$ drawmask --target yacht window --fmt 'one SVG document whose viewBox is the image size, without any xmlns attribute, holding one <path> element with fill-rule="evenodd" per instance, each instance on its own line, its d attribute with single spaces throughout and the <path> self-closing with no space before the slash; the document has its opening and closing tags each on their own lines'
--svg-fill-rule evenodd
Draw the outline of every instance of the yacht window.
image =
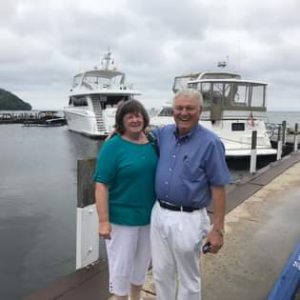
<svg viewBox="0 0 300 300">
<path fill-rule="evenodd" d="M 231 124 L 232 126 L 232 131 L 245 131 L 245 123 L 233 123 Z"/>
<path fill-rule="evenodd" d="M 265 100 L 265 86 L 263 85 L 254 85 L 253 87 L 252 85 L 251 102 L 251 106 L 258 107 L 264 107 L 265 103 L 264 98 Z"/>
<path fill-rule="evenodd" d="M 73 97 L 72 99 L 73 105 L 77 107 L 80 106 L 88 106 L 88 104 L 86 98 L 82 97 Z"/>
<path fill-rule="evenodd" d="M 83 81 L 83 85 L 92 89 L 95 88 L 109 88 L 119 86 L 123 84 L 124 82 L 124 76 L 121 74 L 107 76 L 95 74 L 86 74 Z"/>
<path fill-rule="evenodd" d="M 111 107 L 116 106 L 119 102 L 123 101 L 127 101 L 129 98 L 129 97 L 127 94 L 126 96 L 122 95 L 115 95 L 111 96 L 107 96 L 107 101 L 106 99 L 107 105 L 110 105 Z"/>
<path fill-rule="evenodd" d="M 161 116 L 173 116 L 173 112 L 172 107 L 164 107 L 159 113 L 158 115 Z"/>
<path fill-rule="evenodd" d="M 211 104 L 211 83 L 208 83 L 204 82 L 206 83 L 201 83 L 201 92 L 203 97 L 204 107 L 209 107 Z"/>
<path fill-rule="evenodd" d="M 197 89 L 197 85 L 199 84 L 196 83 L 188 83 L 188 88 L 191 89 Z"/>
<path fill-rule="evenodd" d="M 188 82 L 189 81 L 193 79 L 189 77 L 189 76 L 187 77 L 179 77 L 175 78 L 174 84 L 173 87 L 173 91 L 176 92 L 179 90 L 181 90 L 187 88 Z"/>
<path fill-rule="evenodd" d="M 213 83 L 212 100 L 213 103 L 218 104 L 222 104 L 223 96 L 223 90 L 224 84 L 222 83 Z"/>
<path fill-rule="evenodd" d="M 82 76 L 80 75 L 78 75 L 74 77 L 72 87 L 74 88 L 79 85 L 80 81 Z"/>
<path fill-rule="evenodd" d="M 234 105 L 241 105 L 243 106 L 248 105 L 248 100 L 249 90 L 247 85 L 243 84 L 244 85 L 238 85 L 237 88 L 236 92 L 234 96 Z"/>
<path fill-rule="evenodd" d="M 229 83 L 225 83 L 224 86 L 224 107 L 227 107 L 232 105 L 232 100 L 231 102 L 233 91 L 233 84 Z"/>
</svg>

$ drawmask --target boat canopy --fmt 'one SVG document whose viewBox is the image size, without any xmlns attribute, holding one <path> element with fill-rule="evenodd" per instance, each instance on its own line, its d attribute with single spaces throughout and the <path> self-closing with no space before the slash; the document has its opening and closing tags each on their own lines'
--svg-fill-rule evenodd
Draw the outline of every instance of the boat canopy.
<svg viewBox="0 0 300 300">
<path fill-rule="evenodd" d="M 211 109 L 216 106 L 221 110 L 238 110 L 261 111 L 266 111 L 266 83 L 258 81 L 242 80 L 240 75 L 232 73 L 217 73 L 207 72 L 205 73 L 198 73 L 175 77 L 173 88 L 173 91 L 176 92 L 181 89 L 195 89 L 201 92 L 203 96 L 204 106 L 204 110 Z"/>
<path fill-rule="evenodd" d="M 80 86 L 84 86 L 84 87 L 89 89 L 102 88 L 108 88 L 114 86 L 120 85 L 124 85 L 125 81 L 125 74 L 122 72 L 114 70 L 92 70 L 86 72 L 75 75 L 73 79 L 73 83 L 72 87 L 75 88 Z"/>
<path fill-rule="evenodd" d="M 241 77 L 239 74 L 226 72 L 200 72 L 196 73 L 192 73 L 180 76 L 175 77 L 173 87 L 173 91 L 175 94 L 178 90 L 182 89 L 187 88 L 187 83 L 191 81 L 197 80 L 212 79 L 241 79 Z"/>
</svg>

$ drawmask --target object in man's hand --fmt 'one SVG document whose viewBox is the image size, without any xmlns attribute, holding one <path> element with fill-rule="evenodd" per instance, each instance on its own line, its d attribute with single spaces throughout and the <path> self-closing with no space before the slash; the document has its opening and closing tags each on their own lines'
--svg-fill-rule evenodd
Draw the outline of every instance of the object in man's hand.
<svg viewBox="0 0 300 300">
<path fill-rule="evenodd" d="M 210 242 L 208 242 L 202 247 L 202 251 L 204 255 L 205 254 L 209 252 L 210 252 L 211 248 L 211 246 Z"/>
</svg>

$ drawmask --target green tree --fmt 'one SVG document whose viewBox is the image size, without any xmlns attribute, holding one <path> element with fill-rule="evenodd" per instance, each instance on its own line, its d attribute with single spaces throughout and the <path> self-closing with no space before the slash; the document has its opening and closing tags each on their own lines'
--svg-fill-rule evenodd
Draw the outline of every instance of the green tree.
<svg viewBox="0 0 300 300">
<path fill-rule="evenodd" d="M 32 108 L 32 106 L 28 103 L 25 102 L 18 97 L 12 93 L 3 89 L 0 88 L 0 110 L 31 110 Z"/>
</svg>

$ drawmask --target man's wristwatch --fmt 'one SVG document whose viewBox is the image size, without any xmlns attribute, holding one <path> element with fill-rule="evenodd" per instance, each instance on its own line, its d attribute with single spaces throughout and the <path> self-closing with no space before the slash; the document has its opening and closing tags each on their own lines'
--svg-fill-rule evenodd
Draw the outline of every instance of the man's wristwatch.
<svg viewBox="0 0 300 300">
<path fill-rule="evenodd" d="M 223 238 L 225 234 L 225 230 L 223 229 L 214 229 L 214 231 L 218 232 L 221 237 Z"/>
</svg>

